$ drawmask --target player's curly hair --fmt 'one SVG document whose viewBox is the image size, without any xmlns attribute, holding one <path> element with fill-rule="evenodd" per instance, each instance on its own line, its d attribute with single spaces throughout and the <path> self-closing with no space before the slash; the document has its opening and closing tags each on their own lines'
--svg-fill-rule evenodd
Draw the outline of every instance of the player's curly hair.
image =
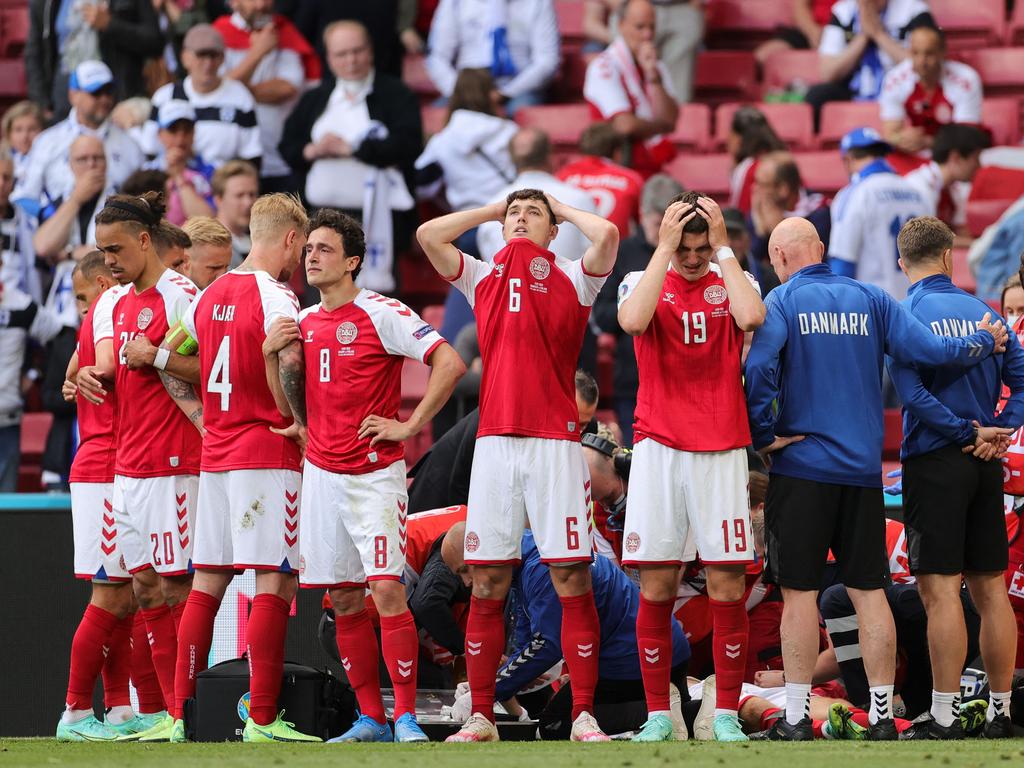
<svg viewBox="0 0 1024 768">
<path fill-rule="evenodd" d="M 366 249 L 364 233 L 359 223 L 352 217 L 335 209 L 329 208 L 319 208 L 308 222 L 306 233 L 307 237 L 315 230 L 321 228 L 328 228 L 334 230 L 341 239 L 345 257 L 359 256 L 360 262 L 352 274 L 353 280 L 359 275 L 365 258 Z"/>
<path fill-rule="evenodd" d="M 700 234 L 707 233 L 709 229 L 707 221 L 703 217 L 696 215 L 683 226 L 683 233 Z M 681 202 L 691 206 L 697 206 L 699 198 L 707 196 L 702 193 L 697 191 L 690 190 L 681 193 L 672 198 L 669 202 L 669 206 L 677 202 Z"/>
<path fill-rule="evenodd" d="M 164 194 L 160 192 L 147 192 L 138 196 L 118 194 L 107 198 L 104 207 L 95 217 L 96 224 L 107 225 L 117 223 L 133 224 L 138 230 L 146 230 L 152 237 L 159 228 L 166 209 Z"/>
<path fill-rule="evenodd" d="M 524 188 L 509 193 L 506 198 L 506 206 L 511 205 L 514 201 L 521 200 L 528 200 L 540 202 L 547 211 L 549 215 L 551 224 L 555 224 L 556 218 L 547 197 L 544 192 L 538 189 Z"/>
</svg>

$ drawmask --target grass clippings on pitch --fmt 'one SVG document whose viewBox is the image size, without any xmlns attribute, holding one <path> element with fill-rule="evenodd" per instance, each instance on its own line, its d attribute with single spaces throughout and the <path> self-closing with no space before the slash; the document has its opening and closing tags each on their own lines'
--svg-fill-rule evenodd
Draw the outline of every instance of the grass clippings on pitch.
<svg viewBox="0 0 1024 768">
<path fill-rule="evenodd" d="M 0 766 L 7 768 L 48 768 L 65 765 L 80 768 L 248 768 L 271 766 L 336 768 L 353 764 L 378 768 L 572 768 L 677 768 L 819 768 L 830 763 L 838 768 L 853 768 L 897 765 L 901 768 L 992 768 L 1024 765 L 1024 739 L 988 742 L 977 738 L 961 742 L 889 743 L 874 744 L 818 741 L 812 744 L 756 743 L 737 745 L 695 742 L 636 745 L 625 743 L 579 745 L 565 742 L 514 742 L 479 745 L 421 744 L 417 745 L 215 744 L 60 744 L 45 739 L 0 739 Z"/>
</svg>

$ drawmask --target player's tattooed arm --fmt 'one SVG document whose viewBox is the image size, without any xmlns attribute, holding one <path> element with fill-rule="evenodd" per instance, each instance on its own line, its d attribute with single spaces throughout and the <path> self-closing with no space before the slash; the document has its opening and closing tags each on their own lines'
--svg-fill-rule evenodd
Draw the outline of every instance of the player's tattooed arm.
<svg viewBox="0 0 1024 768">
<path fill-rule="evenodd" d="M 301 343 L 296 340 L 291 342 L 278 352 L 278 360 L 280 384 L 294 419 L 297 424 L 303 427 L 307 426 L 304 361 Z"/>
<path fill-rule="evenodd" d="M 267 333 L 262 349 L 265 362 L 267 383 L 274 399 L 276 407 L 281 415 L 287 418 L 292 418 L 292 411 L 283 389 L 281 381 L 279 353 L 289 344 L 301 338 L 299 327 L 292 318 L 280 317 L 275 319 Z"/>
<path fill-rule="evenodd" d="M 203 412 L 202 403 L 192 384 L 180 379 L 166 371 L 160 370 L 158 373 L 165 389 L 175 403 L 189 419 L 200 433 L 204 434 Z"/>
</svg>

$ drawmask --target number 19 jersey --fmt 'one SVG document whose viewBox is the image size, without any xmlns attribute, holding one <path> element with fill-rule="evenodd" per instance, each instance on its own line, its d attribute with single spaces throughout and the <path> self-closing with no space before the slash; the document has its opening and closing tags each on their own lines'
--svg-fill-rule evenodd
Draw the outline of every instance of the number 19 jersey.
<svg viewBox="0 0 1024 768">
<path fill-rule="evenodd" d="M 243 469 L 286 469 L 298 471 L 300 464 L 299 449 L 293 440 L 270 432 L 270 427 L 283 428 L 290 422 L 280 414 L 268 385 L 262 346 L 269 328 L 277 318 L 283 317 L 298 321 L 299 303 L 293 292 L 263 271 L 232 271 L 218 278 L 199 295 L 184 320 L 185 329 L 198 341 L 205 432 L 201 467 L 204 473 Z"/>
</svg>

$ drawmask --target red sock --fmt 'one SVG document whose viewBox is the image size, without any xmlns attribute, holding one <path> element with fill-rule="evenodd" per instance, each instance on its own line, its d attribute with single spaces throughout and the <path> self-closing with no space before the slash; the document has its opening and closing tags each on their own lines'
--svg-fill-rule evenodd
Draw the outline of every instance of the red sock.
<svg viewBox="0 0 1024 768">
<path fill-rule="evenodd" d="M 98 677 L 104 664 L 104 650 L 117 626 L 118 620 L 115 615 L 93 604 L 89 604 L 86 608 L 73 638 L 71 653 L 67 697 L 66 701 L 69 708 L 77 710 L 91 710 L 93 706 L 93 691 Z"/>
<path fill-rule="evenodd" d="M 385 717 L 379 682 L 379 656 L 377 640 L 368 612 L 364 609 L 357 613 L 336 616 L 336 638 L 342 663 L 351 685 L 356 695 L 360 714 L 370 717 L 382 725 L 385 721 Z"/>
<path fill-rule="evenodd" d="M 853 722 L 865 728 L 870 728 L 868 712 L 859 708 L 851 707 L 850 710 L 853 716 L 852 718 Z M 894 724 L 898 733 L 901 733 L 912 725 L 912 721 L 900 718 L 894 718 Z"/>
<path fill-rule="evenodd" d="M 178 630 L 178 649 L 175 676 L 175 696 L 173 716 L 177 719 L 182 719 L 185 700 L 195 696 L 197 674 L 207 668 L 215 620 L 220 603 L 216 598 L 198 590 L 191 590 L 185 604 Z"/>
<path fill-rule="evenodd" d="M 141 610 L 131 614 L 133 621 L 131 644 L 131 679 L 138 696 L 138 714 L 153 714 L 164 710 L 163 696 L 152 660 L 151 647 L 148 640 L 145 620 Z"/>
<path fill-rule="evenodd" d="M 772 725 L 774 721 L 780 717 L 784 717 L 785 713 L 784 709 L 776 707 L 770 707 L 761 714 L 760 723 L 760 731 L 768 730 Z"/>
<path fill-rule="evenodd" d="M 584 710 L 593 713 L 594 694 L 598 676 L 598 664 L 600 645 L 600 627 L 593 595 L 591 591 L 583 595 L 559 598 L 562 608 L 561 640 L 563 655 L 570 675 L 573 702 L 572 717 L 574 721 Z"/>
<path fill-rule="evenodd" d="M 181 620 L 184 613 L 187 601 L 183 601 L 169 608 L 171 613 L 175 628 L 176 634 L 179 629 Z"/>
<path fill-rule="evenodd" d="M 129 685 L 131 664 L 131 635 L 133 619 L 130 615 L 118 622 L 107 643 L 107 653 L 102 669 L 105 708 L 109 709 L 116 706 L 131 706 Z"/>
<path fill-rule="evenodd" d="M 819 739 L 823 739 L 827 738 L 825 734 L 824 727 L 827 721 L 823 720 L 812 719 L 812 731 L 815 737 Z"/>
<path fill-rule="evenodd" d="M 636 624 L 636 634 L 641 673 L 644 687 L 648 713 L 669 711 L 670 706 L 669 686 L 672 656 L 672 643 L 671 620 L 674 600 L 662 601 L 649 601 L 641 595 Z"/>
<path fill-rule="evenodd" d="M 709 599 L 713 622 L 713 658 L 716 677 L 716 710 L 738 711 L 741 688 L 746 667 L 749 627 L 747 612 L 743 600 L 723 602 Z"/>
<path fill-rule="evenodd" d="M 394 616 L 381 616 L 380 620 L 383 656 L 391 678 L 394 690 L 394 720 L 409 712 L 415 716 L 416 693 L 419 645 L 416 627 L 411 613 L 407 609 L 404 613 Z"/>
<path fill-rule="evenodd" d="M 472 712 L 480 714 L 494 722 L 494 704 L 496 675 L 505 646 L 504 600 L 485 599 L 472 596 L 466 632 L 466 663 L 468 680 L 472 694 Z"/>
<path fill-rule="evenodd" d="M 270 725 L 277 717 L 277 702 L 282 681 L 285 642 L 290 603 L 273 594 L 261 593 L 254 596 L 247 629 L 247 643 L 250 671 L 250 716 L 257 725 Z"/>
<path fill-rule="evenodd" d="M 164 709 L 171 710 L 174 702 L 174 680 L 177 644 L 176 634 L 172 615 L 168 606 L 164 605 L 154 608 L 142 609 L 150 645 L 152 660 L 160 686 L 164 702 Z"/>
</svg>

